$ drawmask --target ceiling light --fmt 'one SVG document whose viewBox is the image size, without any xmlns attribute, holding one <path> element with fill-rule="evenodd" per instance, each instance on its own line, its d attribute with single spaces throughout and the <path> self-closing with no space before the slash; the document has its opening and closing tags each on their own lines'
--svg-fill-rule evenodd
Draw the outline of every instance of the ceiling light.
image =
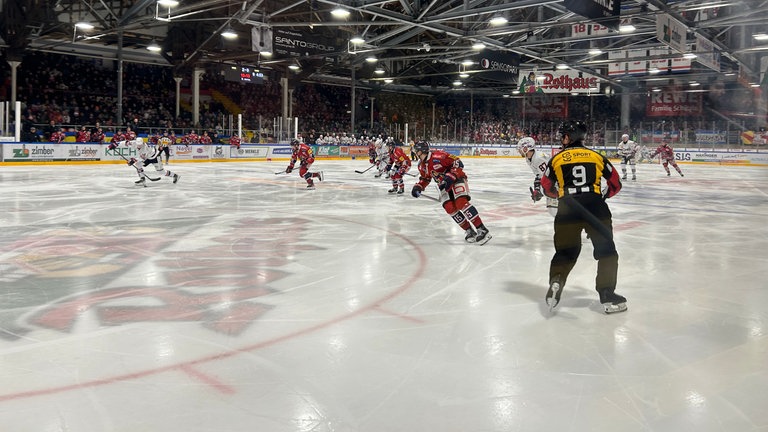
<svg viewBox="0 0 768 432">
<path fill-rule="evenodd" d="M 760 84 L 756 83 L 752 83 L 751 82 L 750 87 L 755 88 L 757 88 L 761 86 Z"/>
<path fill-rule="evenodd" d="M 603 54 L 603 51 L 599 49 L 595 48 L 594 49 L 590 49 L 588 52 L 589 55 L 598 55 Z"/>
<path fill-rule="evenodd" d="M 506 18 L 500 15 L 495 15 L 497 16 L 492 17 L 489 22 L 491 25 L 496 26 L 502 25 L 507 23 L 508 21 Z"/>
<path fill-rule="evenodd" d="M 373 63 L 379 60 L 374 56 L 370 56 L 365 59 L 367 63 Z"/>
<path fill-rule="evenodd" d="M 469 76 L 469 74 L 465 72 L 464 73 L 460 73 L 459 76 L 461 78 L 468 78 Z"/>
<path fill-rule="evenodd" d="M 288 68 L 295 71 L 300 69 L 300 66 L 297 64 L 293 63 L 289 65 Z"/>
<path fill-rule="evenodd" d="M 75 24 L 75 28 L 76 27 L 83 30 L 92 30 L 94 27 L 95 26 L 87 22 L 79 22 Z"/>
<path fill-rule="evenodd" d="M 566 64 L 557 64 L 556 67 L 556 69 L 561 70 L 569 69 L 569 66 Z"/>
<path fill-rule="evenodd" d="M 349 16 L 350 12 L 340 6 L 337 7 L 331 11 L 331 13 L 334 17 L 341 18 L 345 18 Z"/>
<path fill-rule="evenodd" d="M 621 25 L 619 28 L 619 32 L 622 33 L 630 33 L 635 31 L 636 29 L 636 27 L 631 24 L 624 24 L 626 25 Z"/>
<path fill-rule="evenodd" d="M 754 39 L 760 41 L 768 40 L 768 34 L 764 33 L 754 34 L 753 37 Z"/>
<path fill-rule="evenodd" d="M 231 26 L 228 26 L 221 34 L 222 37 L 229 39 L 234 39 L 238 37 L 238 35 Z"/>
<path fill-rule="evenodd" d="M 512 93 L 516 95 L 520 93 L 520 91 L 518 90 L 514 90 Z"/>
<path fill-rule="evenodd" d="M 155 40 L 153 40 L 150 45 L 147 46 L 146 49 L 152 52 L 158 52 L 162 49 Z"/>
<path fill-rule="evenodd" d="M 385 70 L 381 67 L 377 67 L 374 71 L 374 73 L 379 74 L 384 74 L 385 72 Z"/>
<path fill-rule="evenodd" d="M 657 74 L 661 72 L 661 70 L 655 67 L 650 69 L 649 68 L 649 73 L 652 74 Z"/>
<path fill-rule="evenodd" d="M 393 79 L 388 78 L 383 81 L 388 84 L 393 82 Z"/>
<path fill-rule="evenodd" d="M 160 6 L 169 7 L 173 7 L 178 6 L 179 2 L 175 0 L 158 0 L 158 2 L 157 2 Z"/>
<path fill-rule="evenodd" d="M 697 55 L 693 53 L 687 53 L 683 55 L 684 58 L 689 59 L 693 59 L 697 57 Z"/>
<path fill-rule="evenodd" d="M 688 84 L 693 87 L 698 86 L 701 84 L 695 81 L 692 81 Z"/>
<path fill-rule="evenodd" d="M 270 51 L 267 50 L 263 51 L 258 52 L 263 56 L 268 57 L 270 57 L 274 54 Z"/>
<path fill-rule="evenodd" d="M 471 60 L 467 59 L 468 60 L 463 60 L 461 63 L 462 65 L 467 66 L 474 64 L 475 63 Z"/>
<path fill-rule="evenodd" d="M 655 92 L 661 92 L 661 89 L 657 87 L 658 88 L 653 88 L 652 91 Z"/>
<path fill-rule="evenodd" d="M 359 36 L 355 36 L 350 39 L 350 41 L 351 43 L 356 44 L 362 44 L 366 41 L 361 37 Z"/>
<path fill-rule="evenodd" d="M 485 48 L 486 47 L 484 43 L 480 42 L 475 42 L 472 46 L 473 49 L 477 50 L 481 50 Z"/>
<path fill-rule="evenodd" d="M 463 83 L 459 80 L 457 80 L 453 82 L 453 85 L 456 86 L 461 86 L 462 84 Z"/>
</svg>

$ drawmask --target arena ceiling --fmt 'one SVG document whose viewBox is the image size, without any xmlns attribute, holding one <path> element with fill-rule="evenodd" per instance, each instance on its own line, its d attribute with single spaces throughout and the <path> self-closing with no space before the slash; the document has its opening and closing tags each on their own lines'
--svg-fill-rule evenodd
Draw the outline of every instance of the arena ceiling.
<svg viewBox="0 0 768 432">
<path fill-rule="evenodd" d="M 621 0 L 620 20 L 636 27 L 630 34 L 614 30 L 596 35 L 573 34 L 573 24 L 598 23 L 571 12 L 561 0 L 224 0 L 182 0 L 174 7 L 159 6 L 157 0 L 114 1 L 106 0 L 20 0 L 2 3 L 1 37 L 5 60 L 19 60 L 30 50 L 173 66 L 181 77 L 198 67 L 211 71 L 230 65 L 246 65 L 261 68 L 272 80 L 280 77 L 348 85 L 354 80 L 358 86 L 433 94 L 469 90 L 477 94 L 508 94 L 518 87 L 515 79 L 501 79 L 481 69 L 478 64 L 461 65 L 483 52 L 518 64 L 519 69 L 553 70 L 559 64 L 599 77 L 605 86 L 644 89 L 651 80 L 704 83 L 741 73 L 742 80 L 754 82 L 760 79 L 761 59 L 768 51 L 768 41 L 755 39 L 754 35 L 768 31 L 768 0 Z M 688 49 L 693 51 L 697 35 L 711 42 L 721 56 L 718 71 L 694 60 L 688 72 L 661 77 L 648 74 L 626 78 L 608 75 L 609 52 L 663 48 L 656 36 L 656 17 L 661 14 L 669 15 L 687 26 Z M 263 39 L 264 31 L 281 33 L 289 31 L 324 42 L 325 52 L 306 52 L 299 56 L 266 56 L 253 49 L 254 39 Z M 331 13 L 340 6 L 350 13 L 340 19 Z M 225 30 L 234 30 L 239 36 L 232 40 L 221 37 Z M 88 31 L 75 26 L 82 21 L 95 26 Z M 503 17 L 507 21 L 497 26 L 491 23 L 493 17 Z M 160 52 L 152 53 L 146 48 L 155 43 L 161 47 Z M 679 57 L 679 53 L 648 57 L 652 59 Z M 359 45 L 348 42 L 356 35 L 365 41 Z M 481 52 L 472 47 L 480 42 L 484 47 Z M 601 54 L 589 53 L 599 47 Z M 300 67 L 295 71 L 287 67 L 291 65 Z M 376 61 L 365 61 L 375 55 Z"/>
</svg>

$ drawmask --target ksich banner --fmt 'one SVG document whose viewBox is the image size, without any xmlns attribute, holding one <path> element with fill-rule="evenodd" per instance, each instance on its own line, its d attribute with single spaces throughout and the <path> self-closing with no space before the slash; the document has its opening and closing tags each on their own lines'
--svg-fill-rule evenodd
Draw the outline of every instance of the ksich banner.
<svg viewBox="0 0 768 432">
<path fill-rule="evenodd" d="M 566 96 L 539 94 L 534 94 L 529 97 L 522 98 L 523 106 L 523 112 L 526 117 L 541 118 L 568 118 L 568 97 Z"/>
<path fill-rule="evenodd" d="M 298 58 L 317 55 L 325 55 L 336 52 L 340 52 L 342 48 L 337 42 L 336 39 L 316 32 L 302 31 L 297 31 L 285 29 L 273 29 L 273 54 L 279 57 L 287 57 Z"/>
<path fill-rule="evenodd" d="M 662 91 L 656 92 L 651 92 L 647 100 L 646 109 L 646 116 L 652 117 L 683 116 L 697 116 L 702 114 L 702 100 L 701 93 L 692 93 L 680 91 L 676 89 L 663 89 Z"/>
<path fill-rule="evenodd" d="M 600 81 L 598 77 L 585 73 L 573 70 L 553 71 L 545 71 L 521 70 L 518 85 L 520 93 L 594 93 L 599 92 L 600 85 Z"/>
<path fill-rule="evenodd" d="M 577 14 L 595 21 L 611 29 L 618 30 L 620 22 L 620 18 L 621 0 L 564 0 L 564 5 L 566 9 Z"/>
</svg>

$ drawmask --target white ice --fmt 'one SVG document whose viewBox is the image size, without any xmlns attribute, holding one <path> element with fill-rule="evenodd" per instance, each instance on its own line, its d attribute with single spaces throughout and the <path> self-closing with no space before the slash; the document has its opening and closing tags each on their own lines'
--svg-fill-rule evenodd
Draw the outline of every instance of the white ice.
<svg viewBox="0 0 768 432">
<path fill-rule="evenodd" d="M 137 188 L 135 170 L 124 165 L 2 166 L 0 173 L 0 430 L 18 432 L 220 432 L 249 431 L 286 432 L 739 431 L 768 431 L 768 294 L 765 281 L 768 168 L 680 165 L 686 177 L 667 176 L 659 165 L 639 165 L 638 181 L 625 181 L 622 192 L 610 200 L 620 261 L 618 292 L 628 298 L 628 312 L 603 315 L 594 287 L 596 265 L 587 239 L 556 313 L 551 316 L 544 303 L 552 240 L 552 220 L 541 202 L 533 204 L 527 191 L 533 177 L 521 159 L 465 159 L 473 201 L 494 238 L 484 246 L 465 244 L 462 232 L 436 202 L 408 195 L 415 178 L 407 176 L 405 196 L 388 195 L 389 181 L 354 172 L 368 167 L 366 161 L 317 161 L 312 168 L 325 171 L 326 179 L 310 192 L 296 174 L 277 175 L 286 162 L 173 164 L 168 167 L 182 176 L 176 185 L 167 178 Z"/>
</svg>

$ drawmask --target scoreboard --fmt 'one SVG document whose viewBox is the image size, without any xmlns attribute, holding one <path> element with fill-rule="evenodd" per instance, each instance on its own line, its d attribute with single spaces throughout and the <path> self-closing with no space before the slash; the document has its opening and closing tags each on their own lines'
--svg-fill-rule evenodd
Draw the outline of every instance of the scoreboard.
<svg viewBox="0 0 768 432">
<path fill-rule="evenodd" d="M 248 66 L 226 66 L 224 70 L 224 77 L 227 81 L 248 83 L 263 84 L 264 78 L 264 74 L 256 68 Z"/>
</svg>

